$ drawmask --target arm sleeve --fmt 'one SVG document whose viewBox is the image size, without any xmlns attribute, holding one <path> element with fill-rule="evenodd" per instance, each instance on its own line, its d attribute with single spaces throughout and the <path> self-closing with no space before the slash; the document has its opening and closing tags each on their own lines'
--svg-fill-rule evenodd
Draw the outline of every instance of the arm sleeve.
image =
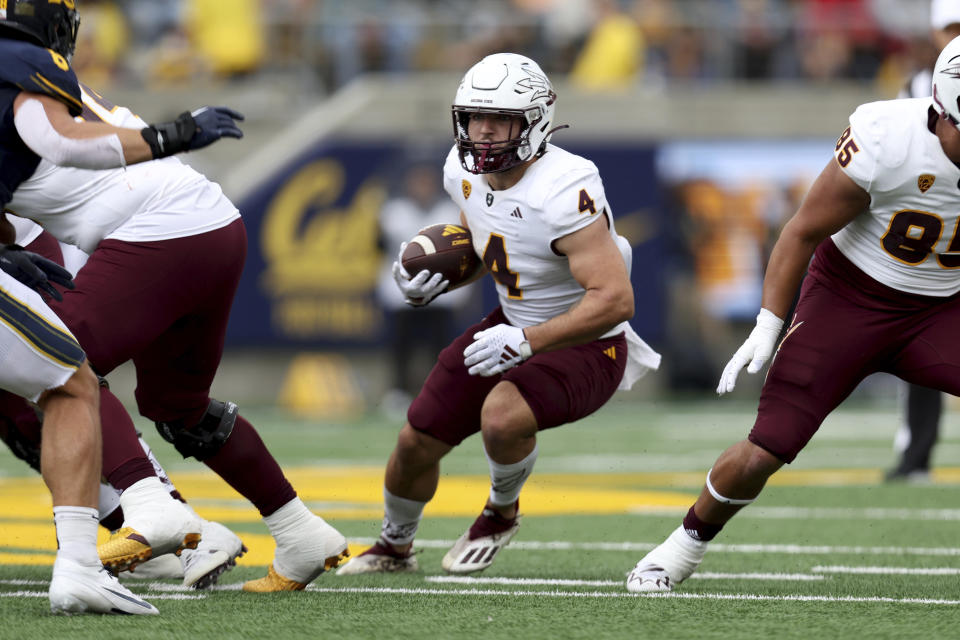
<svg viewBox="0 0 960 640">
<path fill-rule="evenodd" d="M 76 139 L 66 137 L 57 132 L 49 121 L 42 104 L 37 100 L 30 99 L 25 101 L 17 111 L 14 120 L 17 131 L 24 143 L 35 153 L 45 160 L 59 166 L 96 170 L 117 168 L 126 166 L 122 145 L 118 136 L 114 134 L 96 138 Z"/>
</svg>

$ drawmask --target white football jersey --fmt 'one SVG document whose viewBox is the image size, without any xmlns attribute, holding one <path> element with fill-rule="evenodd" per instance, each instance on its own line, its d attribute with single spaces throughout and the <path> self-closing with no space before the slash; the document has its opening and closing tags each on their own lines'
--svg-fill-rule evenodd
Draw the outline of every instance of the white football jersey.
<svg viewBox="0 0 960 640">
<path fill-rule="evenodd" d="M 444 167 L 444 187 L 464 213 L 473 238 L 474 248 L 493 275 L 503 311 L 513 326 L 524 327 L 538 324 L 567 311 L 584 295 L 584 290 L 571 274 L 567 258 L 554 252 L 553 242 L 589 225 L 605 215 L 608 219 L 611 236 L 616 239 L 612 216 L 596 166 L 588 160 L 548 144 L 546 153 L 529 167 L 519 182 L 511 188 L 500 191 L 491 191 L 484 176 L 470 173 L 462 169 L 456 147 L 451 150 Z"/>
<path fill-rule="evenodd" d="M 568 259 L 554 251 L 554 241 L 598 221 L 599 216 L 606 216 L 610 233 L 630 270 L 632 251 L 628 242 L 616 234 L 612 215 L 597 168 L 591 161 L 549 144 L 546 153 L 530 165 L 519 182 L 507 190 L 491 191 L 485 178 L 463 170 L 455 145 L 448 155 L 444 168 L 444 187 L 464 214 L 472 234 L 474 249 L 494 277 L 501 307 L 512 325 L 522 327 L 538 324 L 567 311 L 583 297 L 586 292 L 571 274 Z M 602 337 L 624 333 L 628 344 L 628 360 L 619 389 L 629 389 L 638 378 L 659 367 L 661 356 L 640 339 L 628 322 L 621 322 Z"/>
<path fill-rule="evenodd" d="M 868 103 L 861 106 L 850 116 L 850 125 L 837 142 L 835 156 L 843 171 L 872 197 L 869 208 L 833 236 L 836 246 L 856 266 L 882 284 L 907 293 L 943 297 L 960 292 L 960 169 L 944 153 L 937 137 L 927 125 L 932 98 L 915 98 Z"/>
<path fill-rule="evenodd" d="M 224 195 L 220 187 L 174 157 L 131 165 L 124 169 L 94 170 L 60 167 L 42 160 L 31 178 L 18 187 L 6 209 L 19 216 L 36 221 L 59 240 L 91 253 L 104 238 L 128 241 L 155 241 L 195 235 L 224 227 L 240 216 L 238 210 Z M 126 108 L 112 106 L 96 95 L 84 90 L 83 99 L 87 119 L 96 118 L 116 126 L 140 129 L 147 125 Z"/>
</svg>

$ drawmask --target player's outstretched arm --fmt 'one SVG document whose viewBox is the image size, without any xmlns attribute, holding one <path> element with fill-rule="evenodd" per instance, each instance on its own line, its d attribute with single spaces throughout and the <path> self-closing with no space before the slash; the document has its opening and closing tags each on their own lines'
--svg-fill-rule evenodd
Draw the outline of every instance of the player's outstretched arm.
<svg viewBox="0 0 960 640">
<path fill-rule="evenodd" d="M 18 133 L 28 147 L 43 158 L 57 165 L 91 169 L 107 169 L 164 157 L 185 151 L 203 148 L 223 137 L 241 138 L 243 134 L 235 122 L 243 119 L 243 115 L 224 107 L 204 107 L 193 112 L 185 112 L 172 122 L 149 125 L 143 129 L 123 128 L 100 122 L 76 121 L 70 114 L 64 104 L 48 96 L 23 92 L 15 99 L 15 122 Z"/>
<path fill-rule="evenodd" d="M 749 374 L 759 372 L 772 355 L 776 341 L 795 294 L 816 247 L 825 239 L 842 228 L 870 206 L 870 196 L 842 171 L 836 160 L 831 159 L 812 186 L 797 212 L 785 225 L 772 251 L 764 280 L 762 304 L 755 328 L 724 368 L 717 390 L 718 395 L 734 390 L 739 371 L 746 365 Z"/>
</svg>

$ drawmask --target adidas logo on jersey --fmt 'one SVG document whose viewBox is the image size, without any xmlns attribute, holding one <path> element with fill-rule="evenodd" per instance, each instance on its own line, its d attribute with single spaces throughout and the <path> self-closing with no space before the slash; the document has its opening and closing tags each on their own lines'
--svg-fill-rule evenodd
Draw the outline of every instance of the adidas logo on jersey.
<svg viewBox="0 0 960 640">
<path fill-rule="evenodd" d="M 515 218 L 522 219 L 523 219 L 523 217 L 518 206 L 510 213 L 510 216 Z"/>
<path fill-rule="evenodd" d="M 602 352 L 611 359 L 616 361 L 616 347 L 609 347 Z"/>
</svg>

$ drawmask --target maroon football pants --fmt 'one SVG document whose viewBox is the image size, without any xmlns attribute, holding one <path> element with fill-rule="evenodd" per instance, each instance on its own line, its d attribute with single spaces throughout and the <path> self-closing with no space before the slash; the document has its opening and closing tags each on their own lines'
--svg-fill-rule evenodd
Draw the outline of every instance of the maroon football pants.
<svg viewBox="0 0 960 640">
<path fill-rule="evenodd" d="M 960 295 L 942 298 L 907 294 L 882 285 L 852 264 L 828 239 L 818 249 L 802 287 L 801 294 L 792 323 L 772 363 L 762 390 L 757 419 L 748 439 L 785 462 L 792 462 L 818 429 L 825 417 L 847 397 L 866 376 L 877 372 L 887 372 L 913 383 L 960 395 L 960 341 L 953 335 L 960 324 Z"/>
</svg>

